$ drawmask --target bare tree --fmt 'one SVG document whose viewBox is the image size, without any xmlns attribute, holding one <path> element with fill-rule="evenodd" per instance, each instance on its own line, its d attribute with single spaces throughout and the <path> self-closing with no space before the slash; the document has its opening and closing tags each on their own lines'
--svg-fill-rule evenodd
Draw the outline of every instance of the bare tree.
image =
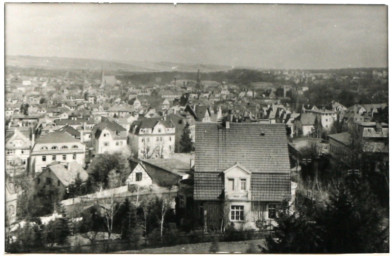
<svg viewBox="0 0 392 256">
<path fill-rule="evenodd" d="M 99 205 L 103 215 L 105 224 L 108 232 L 108 238 L 110 239 L 113 229 L 114 216 L 115 216 L 119 209 L 119 206 L 117 202 L 115 202 L 114 197 L 114 195 L 112 195 L 108 201 Z"/>
</svg>

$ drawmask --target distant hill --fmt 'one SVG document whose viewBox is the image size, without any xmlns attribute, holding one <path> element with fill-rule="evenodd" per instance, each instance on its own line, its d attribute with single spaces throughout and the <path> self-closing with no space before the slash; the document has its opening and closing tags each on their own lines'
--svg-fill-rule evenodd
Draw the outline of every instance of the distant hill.
<svg viewBox="0 0 392 256">
<path fill-rule="evenodd" d="M 129 63 L 110 61 L 90 59 L 69 58 L 55 57 L 18 56 L 6 56 L 5 62 L 6 67 L 35 68 L 58 70 L 99 70 L 103 69 L 106 71 L 140 72 L 162 72 L 164 71 L 169 72 L 173 71 L 184 72 L 195 72 L 199 69 L 203 72 L 213 72 L 230 70 L 232 68 L 228 66 L 212 65 L 205 65 L 189 64 L 169 62 L 135 62 Z"/>
</svg>

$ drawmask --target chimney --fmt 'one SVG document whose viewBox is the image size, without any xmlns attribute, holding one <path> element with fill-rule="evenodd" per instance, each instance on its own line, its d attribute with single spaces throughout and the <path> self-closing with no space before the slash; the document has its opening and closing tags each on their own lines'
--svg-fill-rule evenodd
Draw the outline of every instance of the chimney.
<svg viewBox="0 0 392 256">
<path fill-rule="evenodd" d="M 226 129 L 230 129 L 230 121 L 226 121 L 225 123 L 225 127 Z"/>
</svg>

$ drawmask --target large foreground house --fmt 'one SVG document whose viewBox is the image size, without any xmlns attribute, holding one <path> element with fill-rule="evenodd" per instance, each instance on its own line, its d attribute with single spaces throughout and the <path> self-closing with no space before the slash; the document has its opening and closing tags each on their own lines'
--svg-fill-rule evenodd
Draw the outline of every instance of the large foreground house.
<svg viewBox="0 0 392 256">
<path fill-rule="evenodd" d="M 281 124 L 237 123 L 226 122 L 225 124 L 217 123 L 196 123 L 196 149 L 194 183 L 194 199 L 199 210 L 205 228 L 212 229 L 218 229 L 231 224 L 240 229 L 244 228 L 257 229 L 260 223 L 264 223 L 276 217 L 276 211 L 281 205 L 284 200 L 290 200 L 290 170 L 288 148 L 285 125 Z"/>
</svg>

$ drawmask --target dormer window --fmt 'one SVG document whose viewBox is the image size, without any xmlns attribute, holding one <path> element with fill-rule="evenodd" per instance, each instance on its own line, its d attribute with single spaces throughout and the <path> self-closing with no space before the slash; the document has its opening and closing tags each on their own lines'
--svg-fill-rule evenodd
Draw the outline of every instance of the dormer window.
<svg viewBox="0 0 392 256">
<path fill-rule="evenodd" d="M 73 145 L 72 148 L 74 149 L 78 149 L 78 146 L 77 145 Z"/>
<path fill-rule="evenodd" d="M 68 149 L 68 146 L 65 145 L 60 148 L 62 149 Z"/>
<path fill-rule="evenodd" d="M 48 150 L 48 147 L 44 146 L 40 148 L 42 149 L 40 150 Z"/>
<path fill-rule="evenodd" d="M 56 146 L 52 146 L 51 149 L 53 150 L 57 150 L 59 148 Z"/>
</svg>

